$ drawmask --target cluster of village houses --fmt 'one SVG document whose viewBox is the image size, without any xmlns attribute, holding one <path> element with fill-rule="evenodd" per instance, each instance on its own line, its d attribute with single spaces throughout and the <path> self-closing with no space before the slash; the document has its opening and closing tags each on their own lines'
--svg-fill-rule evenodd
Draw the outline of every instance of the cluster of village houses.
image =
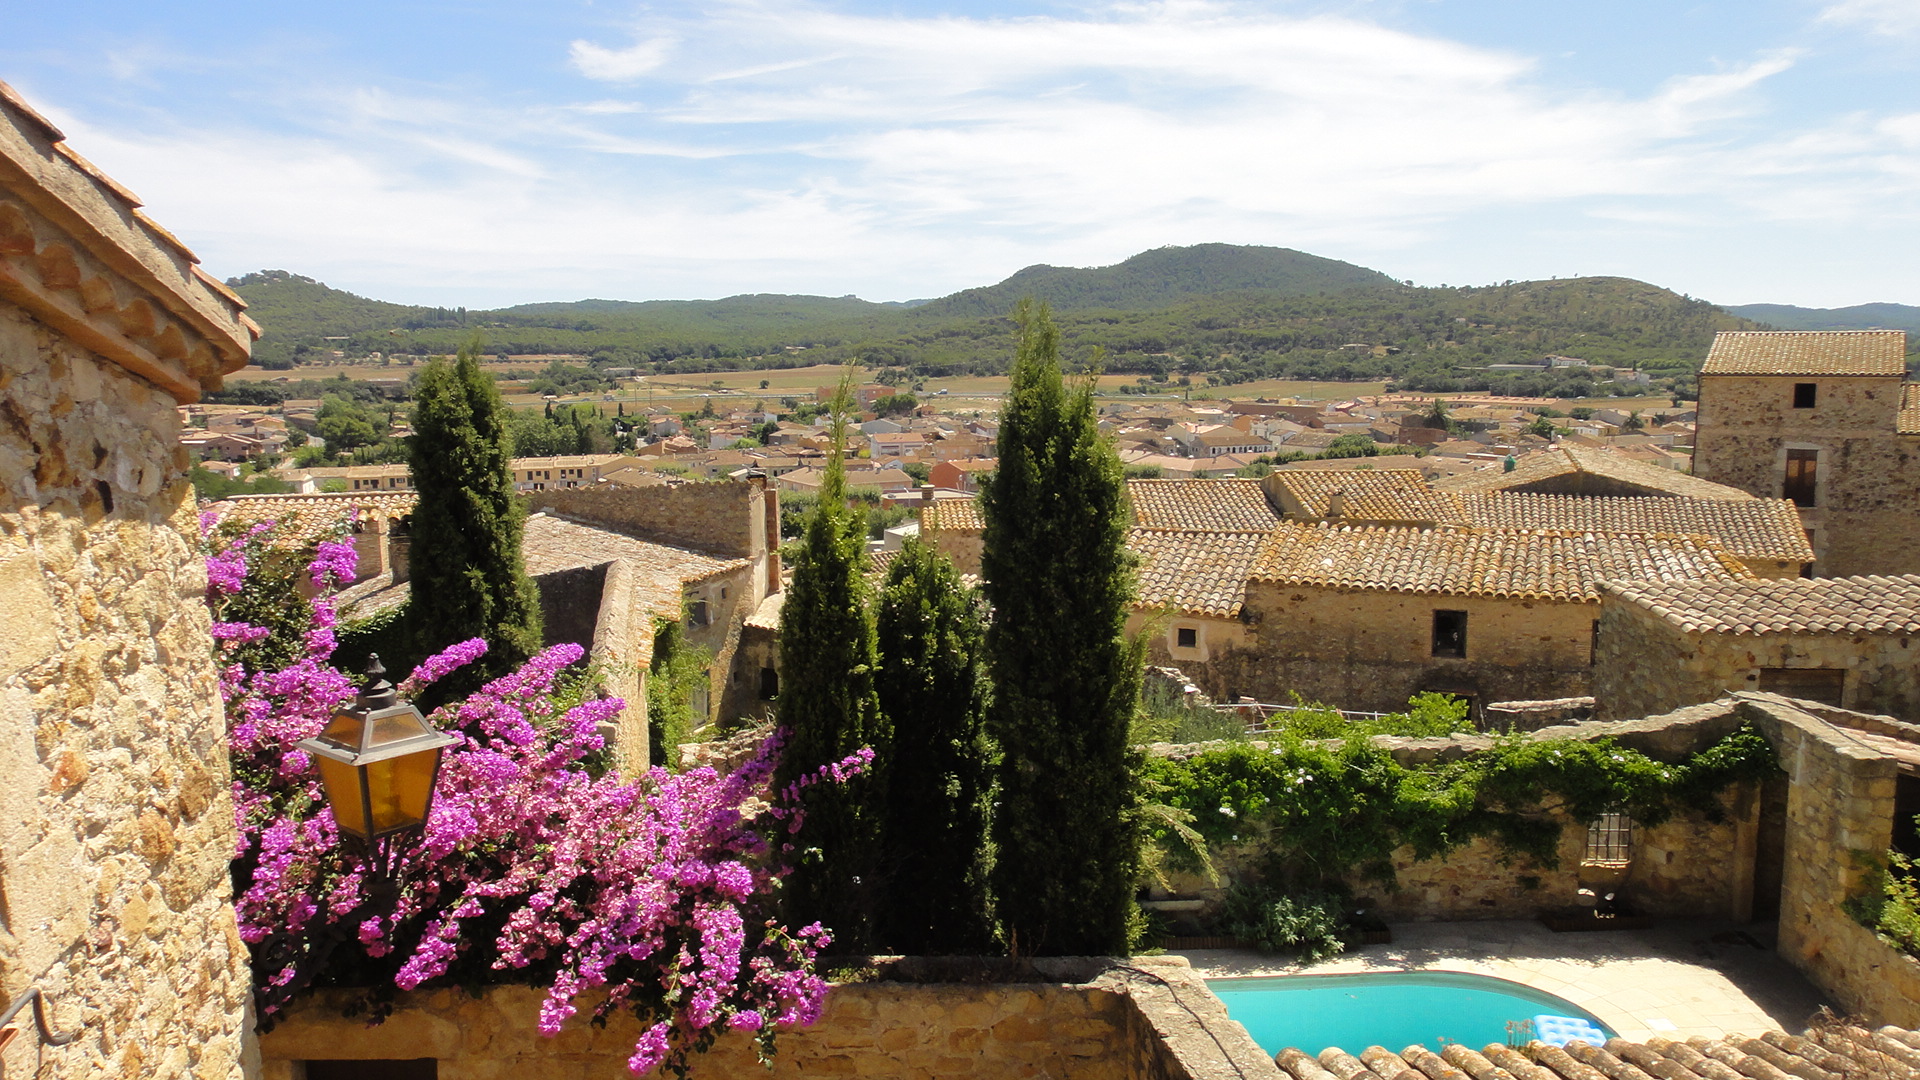
<svg viewBox="0 0 1920 1080">
<path fill-rule="evenodd" d="M 1140 562 L 1136 629 L 1216 699 L 1270 701 L 1295 692 L 1347 709 L 1394 709 L 1421 689 L 1466 695 L 1486 720 L 1598 716 L 1562 737 L 1701 741 L 1747 721 L 1767 733 L 1786 772 L 1720 825 L 1675 824 L 1698 834 L 1631 872 L 1735 882 L 1681 914 L 1779 912 L 1781 952 L 1851 1007 L 1920 1027 L 1920 967 L 1854 922 L 1845 905 L 1869 885 L 1865 856 L 1902 841 L 1920 795 L 1920 389 L 1907 381 L 1903 333 L 1721 333 L 1704 358 L 1697 415 L 1648 418 L 1629 441 L 1627 418 L 1597 414 L 1582 433 L 1528 444 L 1526 409 L 1499 402 L 1455 402 L 1468 437 L 1408 421 L 1423 404 L 1385 399 L 1322 406 L 1259 401 L 1210 411 L 1154 403 L 1105 417 L 1124 453 L 1198 463 L 1350 434 L 1433 442 L 1429 455 L 1294 463 L 1257 478 L 1172 472 L 1132 481 L 1131 549 Z M 508 1041 L 431 1015 L 434 998 L 408 997 L 397 1016 L 431 1019 L 432 1038 L 417 1044 L 362 1028 L 262 1046 L 248 1009 L 252 977 L 231 904 L 229 868 L 236 842 L 221 699 L 188 469 L 200 431 L 180 418 L 247 362 L 258 333 L 241 300 L 2 82 L 0 88 L 0 568 L 0 1001 L 45 1007 L 0 1027 L 0 1072 L 42 1076 L 296 1077 L 330 1059 L 472 1059 L 450 1075 L 497 1075 Z M 626 484 L 627 459 L 521 462 L 516 473 L 531 507 L 525 556 L 541 587 L 548 637 L 587 645 L 630 708 L 609 733 L 626 764 L 646 755 L 645 683 L 656 632 L 674 619 L 714 657 L 698 706 L 715 719 L 762 712 L 779 693 L 780 481 L 792 477 L 756 455 L 699 484 L 673 474 Z M 403 481 L 355 487 L 233 499 L 216 512 L 313 530 L 352 511 L 362 577 L 340 599 L 348 621 L 406 597 L 413 494 Z M 905 463 L 981 462 L 993 440 L 989 423 L 920 415 L 861 432 L 874 473 Z M 922 537 L 977 570 L 983 523 L 963 478 L 911 486 Z M 823 1020 L 833 1071 L 871 1073 L 952 1027 L 944 1013 L 924 1011 L 869 1038 Z M 1427 918 L 1483 915 L 1457 881 L 1412 895 Z M 556 1044 L 533 1037 L 533 996 L 512 991 L 515 1054 L 537 1064 Z M 1031 1037 L 981 1033 L 981 1045 L 1060 1056 L 1047 1025 L 1022 1020 Z M 818 427 L 777 431 L 767 452 L 823 451 Z M 697 457 L 666 449 L 681 434 L 662 433 L 636 460 Z M 1692 447 L 1690 471 L 1662 458 L 1665 437 Z M 1504 904 L 1535 902 L 1517 878 L 1500 882 Z M 1168 1064 L 1152 1076 L 1216 1076 Z M 624 1061 L 634 1035 L 610 1035 Z"/>
</svg>

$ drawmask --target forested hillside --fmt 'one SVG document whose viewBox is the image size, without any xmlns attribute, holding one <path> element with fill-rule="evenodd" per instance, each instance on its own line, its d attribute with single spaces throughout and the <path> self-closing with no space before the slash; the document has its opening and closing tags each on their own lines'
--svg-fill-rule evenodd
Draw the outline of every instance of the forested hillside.
<svg viewBox="0 0 1920 1080">
<path fill-rule="evenodd" d="M 1579 357 L 1598 365 L 1645 368 L 1684 390 L 1716 330 L 1756 326 L 1705 302 L 1627 278 L 1584 278 L 1456 288 L 1407 287 L 1378 272 L 1283 249 L 1205 245 L 1152 251 L 1113 267 L 1079 270 L 1034 266 L 997 285 L 914 306 L 808 296 L 748 295 L 713 301 L 588 301 L 534 304 L 492 311 L 412 307 L 371 301 L 280 270 L 253 274 L 235 283 L 268 333 L 258 350 L 261 363 L 277 367 L 317 351 L 448 354 L 477 332 L 488 351 L 513 355 L 572 354 L 594 363 L 673 373 L 817 364 L 851 359 L 933 375 L 1001 372 L 1012 349 L 1012 299 L 1031 293 L 1053 303 L 1071 361 L 1144 376 L 1205 373 L 1226 384 L 1266 378 L 1393 379 L 1407 389 L 1570 393 L 1593 376 L 1579 369 L 1550 372 L 1488 372 L 1488 364 L 1532 362 L 1552 353 Z"/>
<path fill-rule="evenodd" d="M 1204 243 L 1190 247 L 1167 247 L 1144 252 L 1111 267 L 1084 269 L 1037 265 L 1025 268 L 999 284 L 967 290 L 926 304 L 920 309 L 926 316 L 1003 315 L 1022 297 L 1031 296 L 1050 303 L 1056 311 L 1083 309 L 1147 309 L 1163 307 L 1194 297 L 1241 291 L 1264 291 L 1279 295 L 1306 295 L 1362 288 L 1401 289 L 1405 286 L 1377 271 L 1288 249 Z"/>
</svg>

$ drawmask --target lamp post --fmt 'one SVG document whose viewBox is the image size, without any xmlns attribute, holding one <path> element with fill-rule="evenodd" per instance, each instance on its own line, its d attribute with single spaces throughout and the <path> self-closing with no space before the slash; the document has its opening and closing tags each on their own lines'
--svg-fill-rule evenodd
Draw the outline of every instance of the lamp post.
<svg viewBox="0 0 1920 1080">
<path fill-rule="evenodd" d="M 340 831 L 365 845 L 376 880 L 384 881 L 388 875 L 391 838 L 424 827 L 432 802 L 435 783 L 444 748 L 460 740 L 458 736 L 436 730 L 412 704 L 400 701 L 375 653 L 365 669 L 366 683 L 352 704 L 337 711 L 319 735 L 296 744 L 313 757 Z"/>
</svg>

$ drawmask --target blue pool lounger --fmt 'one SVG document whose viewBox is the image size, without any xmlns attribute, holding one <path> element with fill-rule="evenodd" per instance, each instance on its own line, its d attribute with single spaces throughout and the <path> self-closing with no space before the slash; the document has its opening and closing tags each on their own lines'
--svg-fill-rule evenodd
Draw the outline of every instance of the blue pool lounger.
<svg viewBox="0 0 1920 1080">
<path fill-rule="evenodd" d="M 1607 1039 L 1607 1035 L 1591 1023 L 1581 1018 L 1542 1014 L 1533 1017 L 1536 1038 L 1541 1042 L 1555 1046 L 1563 1046 L 1572 1041 L 1583 1041 L 1595 1046 L 1603 1046 Z"/>
</svg>

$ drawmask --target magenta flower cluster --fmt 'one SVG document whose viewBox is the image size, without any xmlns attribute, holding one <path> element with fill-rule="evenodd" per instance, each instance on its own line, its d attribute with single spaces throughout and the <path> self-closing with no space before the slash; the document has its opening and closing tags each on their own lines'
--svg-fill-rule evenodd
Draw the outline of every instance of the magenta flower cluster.
<svg viewBox="0 0 1920 1080">
<path fill-rule="evenodd" d="M 549 987 L 538 1018 L 541 1031 L 553 1035 L 589 1000 L 594 1017 L 630 1010 L 646 1024 L 628 1065 L 637 1074 L 664 1066 L 683 1073 L 688 1056 L 727 1029 L 751 1033 L 769 1053 L 776 1028 L 813 1022 L 827 990 L 812 962 L 831 937 L 818 925 L 791 932 L 766 915 L 784 865 L 775 837 L 798 813 L 768 790 L 781 743 L 776 734 L 749 763 L 723 775 L 708 767 L 675 774 L 657 768 L 633 779 L 600 768 L 604 726 L 623 710 L 618 698 L 572 701 L 555 689 L 562 671 L 582 657 L 578 645 L 557 645 L 431 719 L 462 738 L 444 757 L 432 813 L 422 833 L 395 846 L 387 883 L 373 880 L 361 852 L 343 846 L 310 761 L 292 744 L 315 733 L 355 691 L 331 665 L 333 612 L 325 599 L 316 602 L 307 655 L 280 671 L 227 670 L 224 676 L 241 842 L 236 862 L 240 931 L 253 950 L 258 1004 L 269 1017 L 322 966 L 410 990 L 430 983 L 533 982 Z M 400 686 L 409 696 L 485 653 L 485 643 L 475 638 L 427 659 Z M 311 570 L 315 582 L 351 580 L 351 543 L 318 552 Z M 802 782 L 836 783 L 865 767 L 872 753 L 863 751 Z M 219 632 L 231 641 L 252 631 L 228 622 Z"/>
</svg>

